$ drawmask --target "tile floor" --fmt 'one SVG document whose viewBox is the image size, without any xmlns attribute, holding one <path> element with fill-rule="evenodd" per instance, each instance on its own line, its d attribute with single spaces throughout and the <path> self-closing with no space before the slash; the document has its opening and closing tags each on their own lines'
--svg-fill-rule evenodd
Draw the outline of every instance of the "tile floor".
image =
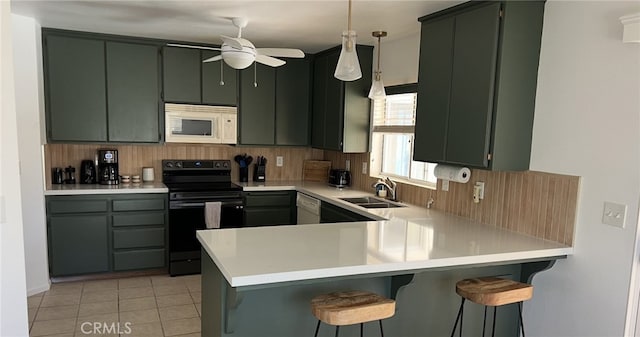
<svg viewBox="0 0 640 337">
<path fill-rule="evenodd" d="M 28 297 L 30 336 L 74 337 L 85 336 L 125 336 L 129 337 L 142 336 L 163 337 L 167 336 L 200 337 L 201 287 L 200 275 L 173 277 L 163 276 L 154 276 L 78 282 L 55 283 L 49 291 Z"/>
</svg>

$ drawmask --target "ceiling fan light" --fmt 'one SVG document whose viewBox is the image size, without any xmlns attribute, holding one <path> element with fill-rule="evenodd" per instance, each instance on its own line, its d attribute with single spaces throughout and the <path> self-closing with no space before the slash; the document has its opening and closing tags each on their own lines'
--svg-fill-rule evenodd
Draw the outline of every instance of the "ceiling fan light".
<svg viewBox="0 0 640 337">
<path fill-rule="evenodd" d="M 255 61 L 255 56 L 247 53 L 238 52 L 236 53 L 224 53 L 223 58 L 224 62 L 228 64 L 231 67 L 235 69 L 244 69 L 250 66 Z"/>
<path fill-rule="evenodd" d="M 373 100 L 378 99 L 383 99 L 386 97 L 386 93 L 384 85 L 382 80 L 380 76 L 376 76 L 376 78 L 372 83 L 372 85 L 368 95 L 368 99 L 369 98 Z"/>
<path fill-rule="evenodd" d="M 343 81 L 353 81 L 361 78 L 362 74 L 356 50 L 356 35 L 355 31 L 344 31 L 342 37 L 342 47 L 338 62 L 334 73 L 334 77 Z"/>
</svg>

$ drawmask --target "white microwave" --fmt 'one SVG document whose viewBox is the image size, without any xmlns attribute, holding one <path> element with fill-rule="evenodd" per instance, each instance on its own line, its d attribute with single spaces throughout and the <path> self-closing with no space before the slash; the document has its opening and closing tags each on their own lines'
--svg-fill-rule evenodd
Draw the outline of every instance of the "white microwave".
<svg viewBox="0 0 640 337">
<path fill-rule="evenodd" d="M 217 106 L 196 105 L 165 103 L 165 142 L 186 143 L 237 144 L 237 107 Z"/>
</svg>

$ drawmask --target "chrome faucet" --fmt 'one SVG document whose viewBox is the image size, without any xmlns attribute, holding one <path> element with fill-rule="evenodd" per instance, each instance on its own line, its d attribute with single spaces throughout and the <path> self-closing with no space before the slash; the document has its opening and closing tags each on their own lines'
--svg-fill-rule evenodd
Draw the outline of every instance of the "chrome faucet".
<svg viewBox="0 0 640 337">
<path fill-rule="evenodd" d="M 388 190 L 389 194 L 388 198 L 392 201 L 397 201 L 396 197 L 396 193 L 397 183 L 393 181 L 388 177 L 386 177 L 385 180 L 380 179 L 375 183 L 371 186 L 377 190 L 378 186 L 383 186 Z"/>
</svg>

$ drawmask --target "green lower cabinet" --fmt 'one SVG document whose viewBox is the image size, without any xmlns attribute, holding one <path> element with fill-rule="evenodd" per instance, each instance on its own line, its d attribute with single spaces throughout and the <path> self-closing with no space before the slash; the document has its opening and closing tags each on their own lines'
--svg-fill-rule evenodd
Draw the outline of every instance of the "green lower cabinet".
<svg viewBox="0 0 640 337">
<path fill-rule="evenodd" d="M 244 227 L 280 225 L 291 225 L 296 224 L 296 206 L 295 201 L 296 195 L 296 191 L 270 191 L 266 192 L 244 192 Z"/>
<path fill-rule="evenodd" d="M 321 223 L 351 222 L 362 221 L 368 221 L 373 220 L 370 218 L 345 209 L 322 201 L 321 208 Z"/>
<path fill-rule="evenodd" d="M 116 249 L 136 248 L 145 247 L 163 247 L 165 243 L 165 228 L 152 228 L 148 229 L 135 229 L 113 230 L 113 248 Z"/>
<path fill-rule="evenodd" d="M 114 252 L 114 271 L 134 270 L 152 268 L 160 268 L 166 266 L 166 254 L 165 249 L 151 249 L 149 250 L 138 250 L 118 252 Z"/>
<path fill-rule="evenodd" d="M 50 273 L 53 277 L 95 273 L 156 268 L 164 268 L 167 264 L 167 219 L 168 199 L 166 194 L 115 194 L 109 195 L 57 196 L 46 196 L 47 210 L 48 238 Z"/>
<path fill-rule="evenodd" d="M 48 220 L 49 252 L 50 272 L 52 276 L 58 276 L 105 272 L 109 271 L 109 229 L 107 217 L 101 214 L 91 215 L 78 214 L 65 216 L 51 216 Z"/>
<path fill-rule="evenodd" d="M 265 208 L 245 209 L 244 214 L 245 226 L 249 227 L 256 226 L 288 225 L 295 224 L 295 220 L 291 214 L 291 209 L 287 207 L 282 208 L 278 207 L 273 207 L 271 208 Z"/>
</svg>

